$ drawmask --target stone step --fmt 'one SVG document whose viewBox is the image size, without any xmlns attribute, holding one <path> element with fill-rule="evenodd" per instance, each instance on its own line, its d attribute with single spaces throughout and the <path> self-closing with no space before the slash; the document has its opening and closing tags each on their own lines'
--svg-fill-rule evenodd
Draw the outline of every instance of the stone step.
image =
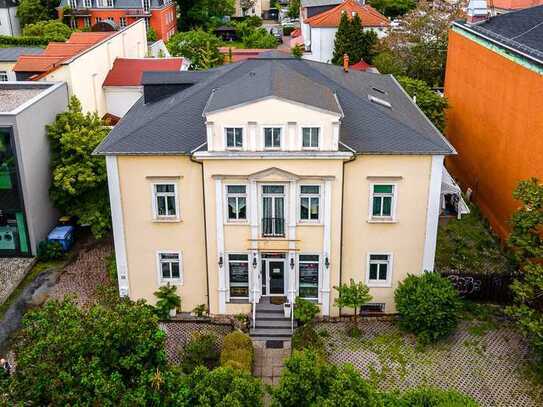
<svg viewBox="0 0 543 407">
<path fill-rule="evenodd" d="M 276 327 L 267 328 L 263 327 L 262 328 L 258 327 L 250 329 L 249 333 L 251 337 L 274 337 L 291 338 L 292 334 L 290 327 L 286 328 L 282 328 Z"/>
<path fill-rule="evenodd" d="M 283 312 L 283 305 L 279 305 L 266 303 L 259 303 L 257 304 L 256 305 L 256 310 L 259 311 L 272 311 Z"/>
<path fill-rule="evenodd" d="M 256 327 L 259 328 L 263 327 L 270 328 L 291 328 L 291 320 L 282 318 L 283 319 L 266 319 L 258 318 L 258 316 L 257 315 L 256 323 Z M 296 321 L 294 321 L 294 322 L 294 326 L 296 329 L 297 325 Z"/>
</svg>

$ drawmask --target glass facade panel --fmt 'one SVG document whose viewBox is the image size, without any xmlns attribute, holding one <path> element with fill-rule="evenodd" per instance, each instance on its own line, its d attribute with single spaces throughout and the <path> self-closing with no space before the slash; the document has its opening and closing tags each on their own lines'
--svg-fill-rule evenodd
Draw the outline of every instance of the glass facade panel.
<svg viewBox="0 0 543 407">
<path fill-rule="evenodd" d="M 299 255 L 299 296 L 303 298 L 314 299 L 318 299 L 319 258 L 319 255 Z"/>
<path fill-rule="evenodd" d="M 231 254 L 228 256 L 229 260 L 229 271 L 230 293 L 231 298 L 249 298 L 249 270 L 248 255 L 244 254 Z"/>
</svg>

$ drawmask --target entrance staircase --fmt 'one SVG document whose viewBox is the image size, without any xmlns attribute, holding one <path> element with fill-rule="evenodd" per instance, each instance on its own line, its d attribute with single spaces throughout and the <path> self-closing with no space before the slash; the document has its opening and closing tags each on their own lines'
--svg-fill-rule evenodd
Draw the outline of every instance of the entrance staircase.
<svg viewBox="0 0 543 407">
<path fill-rule="evenodd" d="M 290 340 L 292 336 L 291 323 L 291 319 L 284 316 L 283 304 L 272 304 L 269 299 L 269 297 L 262 297 L 260 302 L 256 306 L 256 326 L 250 328 L 250 335 L 253 340 L 258 341 L 283 341 Z M 294 321 L 294 328 L 296 328 L 296 321 Z"/>
</svg>

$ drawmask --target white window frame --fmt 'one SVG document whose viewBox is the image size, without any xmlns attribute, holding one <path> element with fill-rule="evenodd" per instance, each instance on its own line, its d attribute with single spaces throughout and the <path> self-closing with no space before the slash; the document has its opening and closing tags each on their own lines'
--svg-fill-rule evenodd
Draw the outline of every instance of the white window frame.
<svg viewBox="0 0 543 407">
<path fill-rule="evenodd" d="M 227 252 L 224 259 L 226 268 L 226 285 L 228 288 L 228 301 L 233 300 L 249 300 L 250 293 L 251 287 L 251 257 L 249 252 Z M 230 255 L 247 255 L 248 279 L 247 285 L 248 289 L 248 297 L 232 297 L 230 290 Z M 246 262 L 243 260 L 235 260 L 232 262 Z"/>
<path fill-rule="evenodd" d="M 153 180 L 151 183 L 153 220 L 156 222 L 175 222 L 180 221 L 181 217 L 180 213 L 181 213 L 180 207 L 179 192 L 178 184 L 177 180 L 169 180 Z M 173 195 L 175 200 L 176 210 L 176 215 L 158 215 L 157 199 L 156 186 L 158 185 L 174 185 L 174 190 Z M 172 193 L 164 193 L 168 195 Z"/>
<path fill-rule="evenodd" d="M 323 202 L 323 185 L 320 183 L 311 183 L 299 183 L 297 190 L 297 215 L 298 223 L 303 224 L 322 224 Z M 302 197 L 306 197 L 313 198 L 317 197 L 319 201 L 319 215 L 318 219 L 301 219 L 301 201 Z M 301 192 L 302 186 L 312 186 L 319 187 L 319 194 L 306 194 Z"/>
<path fill-rule="evenodd" d="M 295 256 L 297 261 L 295 271 L 296 284 L 296 295 L 299 296 L 300 272 L 300 263 L 310 263 L 307 261 L 300 261 L 300 256 L 319 256 L 318 265 L 318 275 L 317 294 L 317 298 L 312 298 L 302 297 L 310 301 L 314 301 L 320 303 L 322 302 L 321 293 L 322 276 L 323 260 L 324 257 L 322 253 L 310 252 L 305 252 L 303 253 L 299 253 Z"/>
<path fill-rule="evenodd" d="M 121 18 L 120 16 L 119 25 L 122 29 L 123 28 L 127 26 L 127 20 L 125 16 L 122 16 Z"/>
<path fill-rule="evenodd" d="M 367 286 L 371 288 L 386 287 L 392 287 L 392 277 L 393 273 L 394 261 L 393 254 L 390 252 L 368 252 L 366 260 L 366 271 L 365 282 Z M 372 255 L 379 255 L 384 256 L 384 255 L 388 256 L 387 269 L 387 276 L 386 280 L 370 280 L 370 259 Z M 383 264 L 383 261 L 374 261 L 371 263 Z"/>
<path fill-rule="evenodd" d="M 169 283 L 173 285 L 183 285 L 183 255 L 181 251 L 161 250 L 156 251 L 156 259 L 157 275 L 159 286 L 165 285 L 165 284 Z M 179 264 L 179 278 L 163 278 L 162 271 L 162 264 L 160 256 L 164 254 L 169 255 L 177 255 Z M 168 261 L 168 263 L 172 263 L 174 261 Z M 170 273 L 171 271 L 171 265 L 170 267 Z"/>
<path fill-rule="evenodd" d="M 86 28 L 90 28 L 91 26 L 91 20 L 89 16 L 84 16 L 83 19 L 84 27 Z"/>
<path fill-rule="evenodd" d="M 84 4 L 85 8 L 89 8 L 88 9 L 92 8 L 92 0 L 84 0 Z"/>
<path fill-rule="evenodd" d="M 241 125 L 226 125 L 228 126 L 223 126 L 223 130 L 224 144 L 225 150 L 233 150 L 237 151 L 242 150 L 245 148 L 246 144 L 246 131 L 245 126 Z M 227 141 L 227 130 L 229 129 L 241 129 L 242 135 L 241 134 L 242 139 L 242 143 L 241 147 L 235 147 L 237 146 L 229 147 Z"/>
<path fill-rule="evenodd" d="M 75 9 L 79 8 L 78 7 L 77 2 L 77 0 L 69 0 L 69 4 L 70 8 Z"/>
<path fill-rule="evenodd" d="M 10 81 L 9 80 L 8 72 L 6 71 L 0 71 L 0 82 Z"/>
<path fill-rule="evenodd" d="M 378 182 L 369 182 L 369 191 L 368 214 L 368 222 L 373 223 L 393 223 L 397 222 L 396 210 L 397 206 L 398 196 L 398 184 L 395 182 L 391 182 L 382 181 Z M 377 216 L 373 215 L 374 186 L 378 186 L 380 185 L 385 186 L 389 186 L 389 185 L 393 187 L 391 209 L 391 216 Z"/>
<path fill-rule="evenodd" d="M 323 140 L 322 133 L 323 133 L 322 128 L 322 126 L 318 125 L 309 125 L 311 124 L 305 125 L 305 124 L 300 126 L 299 135 L 300 133 L 300 145 L 302 150 L 317 150 L 321 149 L 322 144 Z M 318 146 L 316 147 L 304 147 L 303 142 L 303 130 L 307 128 L 317 128 L 318 130 Z"/>
<path fill-rule="evenodd" d="M 283 125 L 265 124 L 267 125 L 262 125 L 261 131 L 261 135 L 262 143 L 263 150 L 272 150 L 270 151 L 277 150 L 282 150 L 285 146 L 285 126 Z M 271 128 L 278 128 L 280 129 L 279 146 L 267 147 L 266 144 L 265 135 L 266 129 L 270 129 Z"/>
<path fill-rule="evenodd" d="M 249 188 L 248 184 L 242 183 L 225 183 L 224 188 L 224 195 L 225 199 L 224 206 L 225 214 L 224 218 L 226 224 L 248 224 L 250 214 L 249 209 Z M 228 198 L 230 197 L 245 197 L 246 201 L 246 219 L 229 219 L 229 209 Z M 228 193 L 228 186 L 245 186 L 245 194 L 237 193 Z M 241 254 L 239 253 L 231 253 L 234 254 Z"/>
</svg>

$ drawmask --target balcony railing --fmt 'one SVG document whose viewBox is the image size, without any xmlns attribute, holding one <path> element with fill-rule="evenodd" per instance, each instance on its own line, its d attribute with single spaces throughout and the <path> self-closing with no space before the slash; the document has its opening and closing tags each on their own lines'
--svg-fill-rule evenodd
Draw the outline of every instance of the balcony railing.
<svg viewBox="0 0 543 407">
<path fill-rule="evenodd" d="M 267 237 L 285 237 L 285 218 L 262 218 L 262 236 Z"/>
</svg>

